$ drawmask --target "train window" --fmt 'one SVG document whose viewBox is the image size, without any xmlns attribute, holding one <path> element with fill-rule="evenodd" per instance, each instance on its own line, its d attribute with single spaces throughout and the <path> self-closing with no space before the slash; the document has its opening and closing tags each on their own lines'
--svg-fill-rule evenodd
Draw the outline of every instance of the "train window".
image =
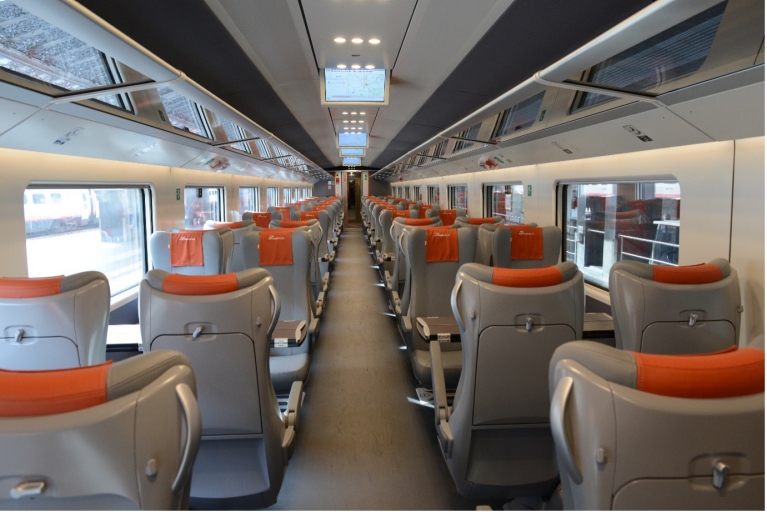
<svg viewBox="0 0 767 512">
<path fill-rule="evenodd" d="M 450 185 L 448 188 L 449 209 L 464 209 L 468 211 L 468 187 L 465 185 Z"/>
<path fill-rule="evenodd" d="M 681 192 L 679 182 L 637 182 L 629 183 L 604 182 L 600 183 L 573 183 L 564 185 L 562 191 L 564 260 L 576 263 L 583 273 L 586 281 L 607 288 L 610 268 L 616 261 L 629 260 L 659 265 L 678 266 Z"/>
<path fill-rule="evenodd" d="M 291 192 L 290 188 L 283 188 L 283 201 L 282 205 L 285 206 L 291 204 Z"/>
<path fill-rule="evenodd" d="M 205 138 L 212 139 L 212 132 L 205 116 L 203 108 L 187 98 L 175 92 L 169 87 L 162 87 L 157 89 L 170 123 L 176 128 L 182 131 L 189 132 Z"/>
<path fill-rule="evenodd" d="M 485 215 L 489 217 L 498 215 L 504 217 L 504 224 L 524 224 L 524 218 L 523 202 L 524 196 L 524 185 L 520 182 L 498 185 L 485 185 Z"/>
<path fill-rule="evenodd" d="M 416 201 L 421 201 L 420 188 L 420 186 L 414 186 L 413 189 L 413 200 Z"/>
<path fill-rule="evenodd" d="M 63 91 L 87 90 L 97 87 L 107 86 L 122 82 L 113 60 L 91 46 L 8 1 L 2 1 L 0 5 L 0 19 L 3 23 L 0 41 L 0 67 L 36 82 L 48 84 Z M 97 97 L 96 100 L 120 109 L 134 112 L 126 94 L 112 94 Z"/>
<path fill-rule="evenodd" d="M 278 187 L 267 187 L 267 207 L 275 207 L 279 206 L 279 202 Z"/>
<path fill-rule="evenodd" d="M 470 139 L 476 139 L 479 133 L 481 123 L 477 123 L 476 125 L 459 133 L 458 137 Z M 475 144 L 473 142 L 465 141 L 457 141 L 454 147 L 453 153 L 458 152 L 471 147 Z"/>
<path fill-rule="evenodd" d="M 147 232 L 152 229 L 149 225 L 151 200 L 149 188 L 35 188 L 27 188 L 24 193 L 24 205 L 28 275 L 32 277 L 63 275 L 92 270 L 103 272 L 109 280 L 111 292 L 114 296 L 139 284 L 146 270 L 146 246 Z"/>
<path fill-rule="evenodd" d="M 306 187 L 305 189 L 304 187 L 304 199 L 307 199 L 311 197 L 312 195 L 312 190 L 310 187 Z"/>
<path fill-rule="evenodd" d="M 656 90 L 664 85 L 688 76 L 699 70 L 707 58 L 728 2 L 722 2 L 596 65 L 584 72 L 584 81 L 632 91 L 647 91 Z M 613 97 L 596 93 L 577 92 L 571 113 L 610 101 Z"/>
<path fill-rule="evenodd" d="M 259 212 L 259 187 L 240 187 L 239 192 L 240 214 L 247 211 L 254 212 Z"/>
<path fill-rule="evenodd" d="M 229 141 L 245 139 L 249 137 L 243 129 L 238 125 L 222 117 L 221 123 Z M 230 147 L 249 154 L 252 153 L 250 147 L 247 143 L 243 142 L 241 143 L 231 145 Z"/>
<path fill-rule="evenodd" d="M 499 137 L 507 135 L 517 131 L 524 130 L 532 126 L 536 119 L 546 91 L 544 91 L 519 103 L 504 111 L 501 115 L 494 131 L 493 137 Z"/>
<path fill-rule="evenodd" d="M 439 205 L 439 186 L 427 186 L 428 199 L 428 203 L 432 205 Z"/>
<path fill-rule="evenodd" d="M 218 221 L 224 221 L 224 191 L 223 187 L 201 187 L 187 186 L 185 190 L 185 228 L 200 230 L 204 228 L 205 222 L 209 220 Z"/>
<path fill-rule="evenodd" d="M 444 157 L 447 147 L 449 141 L 450 140 L 446 139 L 434 146 L 434 152 L 433 150 L 432 156 L 440 157 Z"/>
<path fill-rule="evenodd" d="M 293 188 L 293 203 L 296 203 L 301 200 L 300 194 L 300 190 L 298 187 L 294 187 L 296 188 Z"/>
</svg>

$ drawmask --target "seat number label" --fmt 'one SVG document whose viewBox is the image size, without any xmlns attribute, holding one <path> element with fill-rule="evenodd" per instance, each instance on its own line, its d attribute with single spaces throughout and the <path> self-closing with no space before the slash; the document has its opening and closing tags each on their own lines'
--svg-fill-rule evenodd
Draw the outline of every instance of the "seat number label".
<svg viewBox="0 0 767 512">
<path fill-rule="evenodd" d="M 451 341 L 451 335 L 448 333 L 438 333 L 437 336 L 439 342 L 442 343 L 447 343 Z"/>
<path fill-rule="evenodd" d="M 284 348 L 288 347 L 288 339 L 286 338 L 275 338 L 274 341 L 274 347 L 277 348 Z"/>
</svg>

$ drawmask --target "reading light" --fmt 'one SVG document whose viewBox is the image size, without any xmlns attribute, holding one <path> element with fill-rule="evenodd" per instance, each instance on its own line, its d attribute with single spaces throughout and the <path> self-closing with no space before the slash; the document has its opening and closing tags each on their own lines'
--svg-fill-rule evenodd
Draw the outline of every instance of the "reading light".
<svg viewBox="0 0 767 512">
<path fill-rule="evenodd" d="M 344 115 L 347 115 L 349 113 L 345 111 L 341 113 Z"/>
<path fill-rule="evenodd" d="M 365 68 L 368 69 L 375 69 L 375 66 L 373 65 L 366 65 Z"/>
<path fill-rule="evenodd" d="M 355 44 L 359 44 L 363 42 L 364 41 L 360 38 L 354 38 L 350 41 Z"/>
<path fill-rule="evenodd" d="M 357 122 L 356 120 L 352 120 L 351 123 L 353 123 L 353 124 Z M 344 122 L 346 122 L 345 120 Z"/>
<path fill-rule="evenodd" d="M 337 67 L 339 69 L 345 69 L 347 66 L 344 64 L 338 64 Z"/>
<path fill-rule="evenodd" d="M 353 69 L 360 69 L 360 65 L 355 64 L 350 67 Z"/>
<path fill-rule="evenodd" d="M 353 112 L 355 111 L 351 112 L 352 115 L 356 115 L 357 113 L 358 112 Z"/>
<path fill-rule="evenodd" d="M 347 123 L 350 121 L 346 120 L 343 120 L 343 123 Z"/>
<path fill-rule="evenodd" d="M 346 41 L 346 39 L 342 37 L 338 37 L 333 40 L 337 43 L 345 43 Z"/>
<path fill-rule="evenodd" d="M 365 115 L 365 112 L 359 112 L 360 115 Z"/>
<path fill-rule="evenodd" d="M 380 43 L 380 40 L 375 38 L 369 40 L 369 43 L 375 45 Z"/>
</svg>

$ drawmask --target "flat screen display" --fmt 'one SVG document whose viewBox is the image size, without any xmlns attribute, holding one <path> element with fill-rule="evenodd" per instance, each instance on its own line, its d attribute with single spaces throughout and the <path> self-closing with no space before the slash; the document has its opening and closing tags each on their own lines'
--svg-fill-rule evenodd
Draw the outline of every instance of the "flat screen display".
<svg viewBox="0 0 767 512">
<path fill-rule="evenodd" d="M 332 103 L 336 102 L 341 103 L 358 102 L 384 103 L 386 99 L 386 69 L 347 69 L 325 68 L 325 102 Z"/>
<path fill-rule="evenodd" d="M 350 148 L 348 149 L 341 149 L 340 151 L 340 155 L 343 156 L 360 156 L 360 157 L 364 156 L 365 152 L 365 150 L 361 148 Z"/>
<path fill-rule="evenodd" d="M 357 166 L 361 165 L 361 158 L 357 157 L 347 157 L 343 158 L 343 165 L 346 166 Z"/>
<path fill-rule="evenodd" d="M 352 147 L 363 148 L 368 146 L 368 134 L 363 132 L 338 132 L 338 145 L 340 148 L 347 147 Z"/>
</svg>

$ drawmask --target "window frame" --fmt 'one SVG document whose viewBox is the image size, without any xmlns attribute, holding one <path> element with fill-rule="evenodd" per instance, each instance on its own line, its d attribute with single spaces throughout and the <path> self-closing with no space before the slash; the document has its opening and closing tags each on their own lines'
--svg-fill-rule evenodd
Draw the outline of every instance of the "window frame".
<svg viewBox="0 0 767 512">
<path fill-rule="evenodd" d="M 245 213 L 242 211 L 241 200 L 241 192 L 243 189 L 252 190 L 254 199 L 254 208 L 253 212 L 260 212 L 260 187 L 256 186 L 240 186 L 238 189 L 238 197 L 240 200 L 240 214 Z"/>
<path fill-rule="evenodd" d="M 112 189 L 117 190 L 139 190 L 139 201 L 144 228 L 138 230 L 141 238 L 139 246 L 142 252 L 141 260 L 142 266 L 142 276 L 149 272 L 149 239 L 155 230 L 154 223 L 154 202 L 153 185 L 149 183 L 109 183 L 87 182 L 68 183 L 54 182 L 31 182 L 25 188 L 22 195 L 28 190 L 48 190 L 52 189 L 69 190 L 79 190 L 83 189 L 96 190 Z M 137 291 L 141 283 L 141 279 L 127 289 L 115 292 L 110 285 L 110 304 L 115 304 L 123 295 Z M 46 202 L 37 204 L 50 204 Z"/>
<path fill-rule="evenodd" d="M 226 203 L 226 188 L 224 185 L 214 184 L 186 184 L 184 187 L 184 209 L 186 213 L 186 198 L 185 191 L 188 189 L 196 189 L 200 188 L 205 189 L 218 189 L 219 193 L 219 219 L 215 222 L 224 222 L 226 219 L 227 204 Z M 184 220 L 186 227 L 186 214 Z M 192 228 L 184 228 L 187 229 L 194 229 Z"/>
<path fill-rule="evenodd" d="M 520 180 L 515 180 L 517 181 L 484 183 L 482 186 L 483 194 L 483 209 L 485 217 L 491 217 L 498 214 L 504 217 L 503 225 L 520 225 L 524 224 L 524 183 Z M 511 193 L 513 196 L 513 187 L 518 186 L 522 187 L 522 195 L 523 206 L 521 222 L 508 221 L 508 212 L 506 212 L 502 215 L 498 212 L 494 212 L 493 196 L 493 187 L 508 187 L 511 189 Z"/>
<path fill-rule="evenodd" d="M 469 192 L 467 183 L 456 183 L 447 185 L 448 205 L 448 209 L 457 209 L 456 202 L 456 189 L 459 187 L 464 187 L 466 190 L 466 202 L 465 209 L 468 216 L 468 198 Z"/>
<path fill-rule="evenodd" d="M 433 205 L 439 205 L 440 188 L 439 185 L 428 185 L 427 188 L 428 204 Z M 434 196 L 433 192 L 435 191 L 436 189 L 437 203 L 433 202 Z"/>
</svg>

